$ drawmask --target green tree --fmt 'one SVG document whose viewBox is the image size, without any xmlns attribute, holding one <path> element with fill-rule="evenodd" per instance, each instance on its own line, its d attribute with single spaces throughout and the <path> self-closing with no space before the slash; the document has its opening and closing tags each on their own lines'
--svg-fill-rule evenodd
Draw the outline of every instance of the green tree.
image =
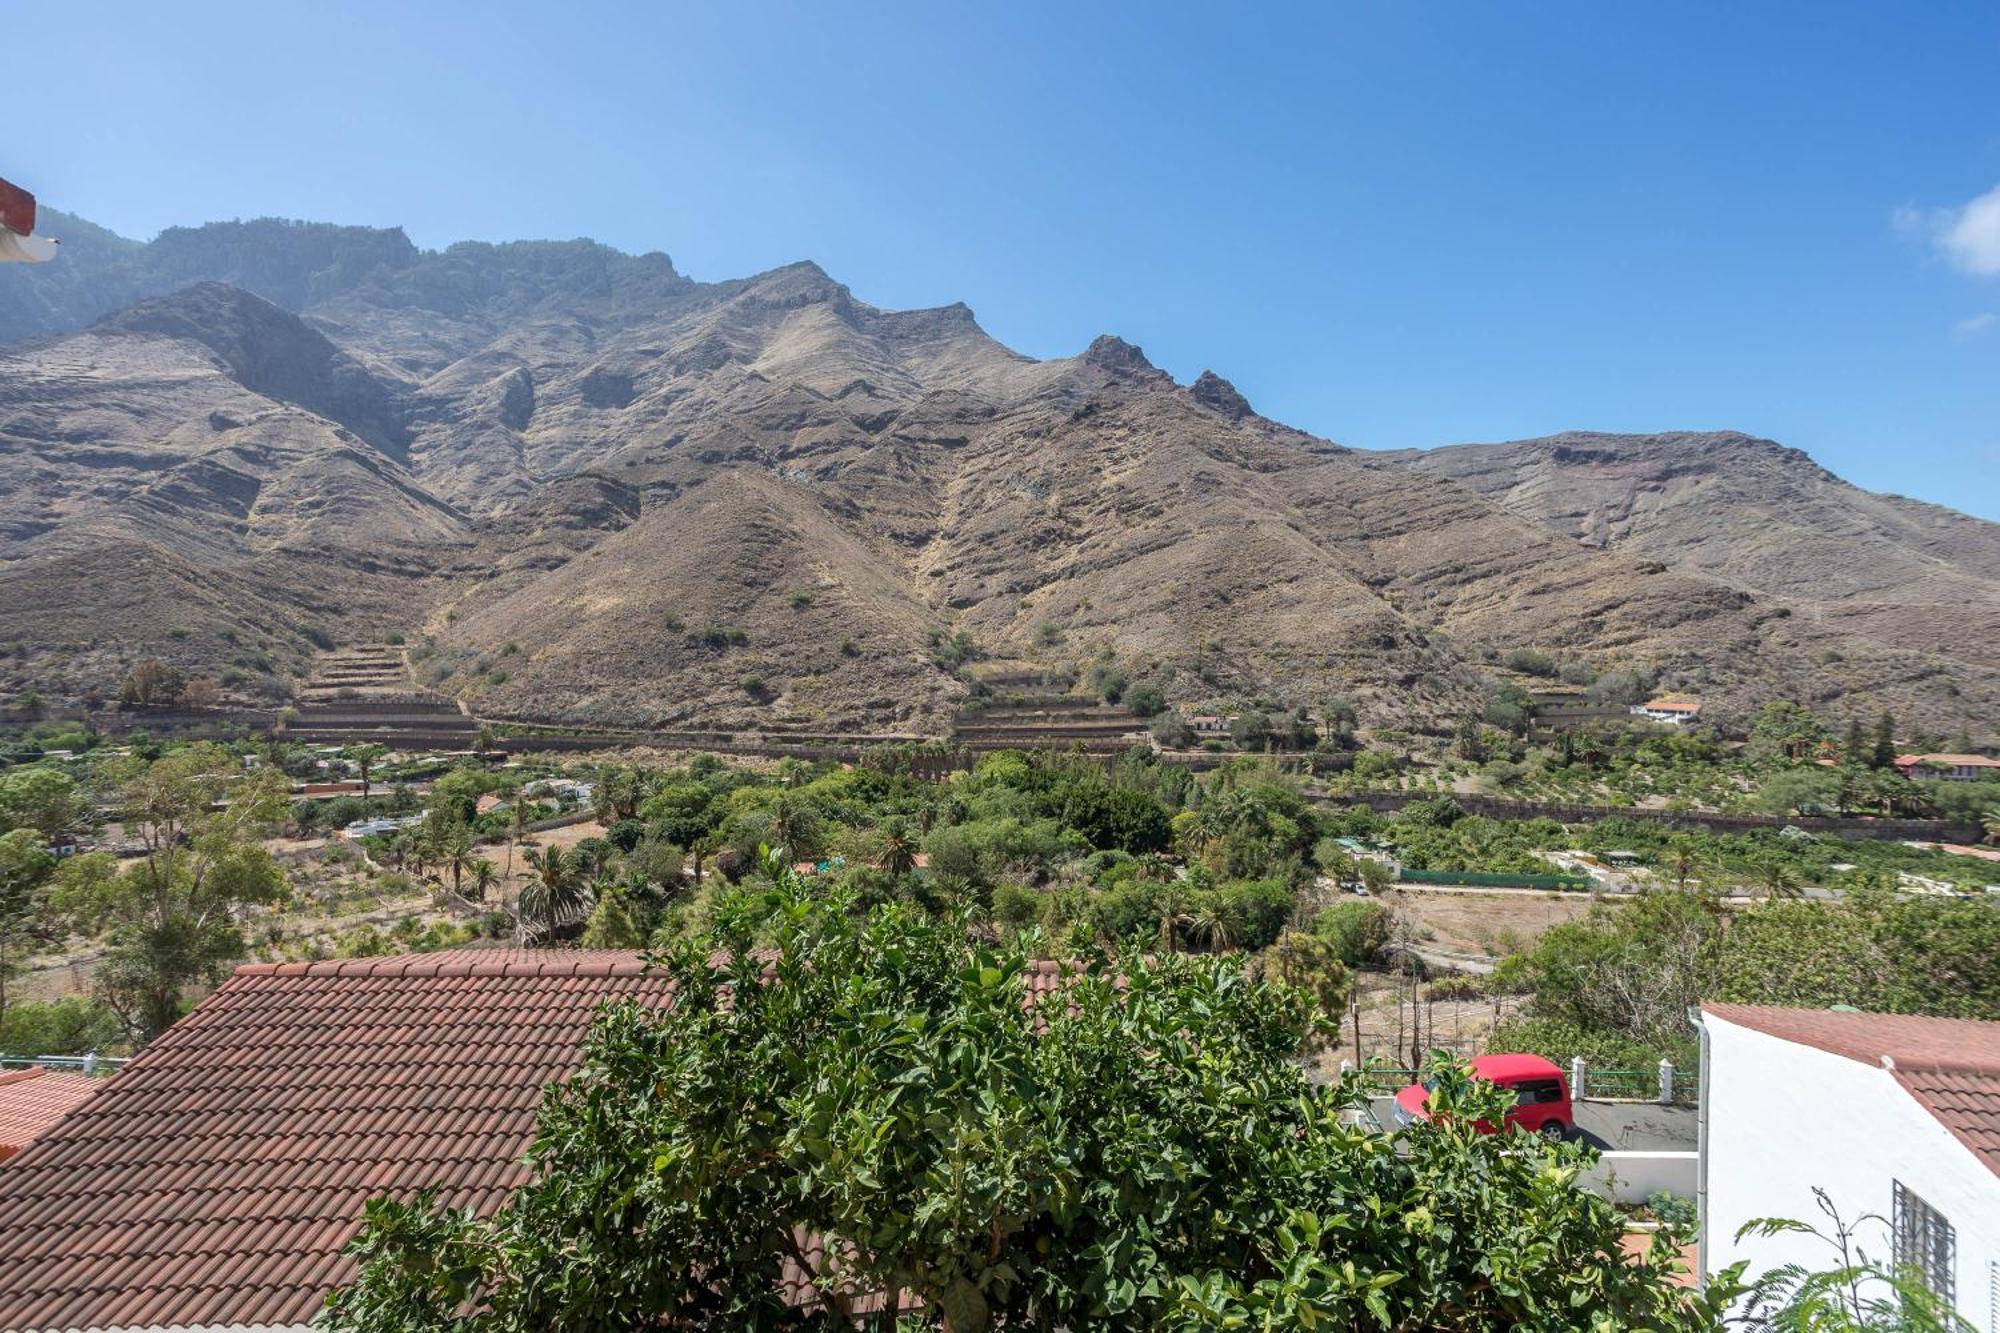
<svg viewBox="0 0 2000 1333">
<path fill-rule="evenodd" d="M 918 853 L 917 844 L 906 822 L 898 817 L 884 821 L 880 831 L 880 856 L 882 869 L 893 877 L 900 878 L 914 870 Z"/>
<path fill-rule="evenodd" d="M 363 788 L 362 798 L 365 804 L 371 792 L 371 777 L 374 767 L 388 752 L 385 746 L 373 742 L 350 747 L 344 751 L 345 757 L 356 765 Z"/>
<path fill-rule="evenodd" d="M 0 1020 L 4 1020 L 9 1001 L 8 986 L 31 943 L 40 908 L 39 895 L 56 870 L 56 859 L 43 844 L 42 836 L 36 829 L 23 827 L 0 835 Z"/>
<path fill-rule="evenodd" d="M 68 922 L 86 931 L 107 931 L 107 947 L 96 977 L 99 993 L 141 1041 L 155 1037 L 175 1020 L 191 985 L 216 982 L 245 951 L 237 920 L 245 908 L 279 902 L 288 890 L 284 874 L 261 845 L 261 838 L 284 818 L 289 790 L 282 776 L 267 767 L 247 776 L 238 760 L 219 745 L 186 745 L 150 763 L 129 760 L 110 771 L 124 828 L 143 846 L 143 856 L 121 869 L 108 854 L 91 854 L 67 860 L 59 872 L 50 903 Z"/>
<path fill-rule="evenodd" d="M 579 911 L 587 897 L 583 868 L 578 858 L 560 846 L 530 848 L 523 856 L 535 878 L 521 893 L 520 910 L 523 916 L 540 915 L 545 931 L 544 943 L 552 943 L 563 921 Z"/>
<path fill-rule="evenodd" d="M 621 891 L 612 889 L 601 894 L 587 922 L 579 944 L 586 949 L 636 949 L 644 943 L 644 937 L 628 897 Z"/>
<path fill-rule="evenodd" d="M 1893 767 L 1897 754 L 1895 739 L 1895 720 L 1892 714 L 1884 711 L 1876 724 L 1869 761 L 1871 768 L 1886 769 Z"/>
<path fill-rule="evenodd" d="M 61 845 L 89 822 L 90 798 L 68 774 L 51 767 L 36 765 L 0 776 L 0 834 L 22 828 L 33 829 L 49 845 Z"/>
<path fill-rule="evenodd" d="M 1753 756 L 1764 759 L 1781 759 L 1796 763 L 1810 758 L 1827 735 L 1825 727 L 1811 710 L 1789 700 L 1774 700 L 1764 706 L 1753 725 L 1749 741 L 1749 750 Z"/>
<path fill-rule="evenodd" d="M 1712 1328 L 1738 1287 L 1723 1279 L 1699 1296 L 1672 1287 L 1674 1233 L 1637 1263 L 1623 1257 L 1620 1214 L 1574 1181 L 1585 1150 L 1473 1129 L 1504 1114 L 1503 1095 L 1445 1060 L 1432 1067 L 1434 1118 L 1391 1136 L 1351 1128 L 1342 1115 L 1366 1095 L 1359 1078 L 1315 1086 L 1294 1058 L 1316 1025 L 1312 1000 L 1289 986 L 1245 979 L 1238 964 L 1189 956 L 1082 960 L 1051 998 L 1030 1002 L 1031 943 L 990 946 L 900 903 L 856 915 L 849 903 L 813 898 L 776 862 L 770 953 L 733 928 L 677 946 L 662 963 L 677 1003 L 612 1007 L 592 1030 L 580 1073 L 544 1098 L 528 1184 L 487 1221 L 424 1199 L 372 1201 L 356 1246 L 358 1278 L 330 1297 L 325 1325 L 339 1333 L 523 1333 L 550 1328 L 987 1329 Z M 787 1295 L 786 1272 L 803 1273 L 826 1309 L 809 1311 Z"/>
</svg>

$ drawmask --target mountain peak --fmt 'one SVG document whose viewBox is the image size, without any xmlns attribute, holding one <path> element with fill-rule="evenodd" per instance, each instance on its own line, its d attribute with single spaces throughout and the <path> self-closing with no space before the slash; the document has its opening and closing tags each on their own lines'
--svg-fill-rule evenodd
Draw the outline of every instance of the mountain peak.
<svg viewBox="0 0 2000 1333">
<path fill-rule="evenodd" d="M 1115 372 L 1150 372 L 1156 370 L 1140 348 L 1115 335 L 1103 334 L 1094 339 L 1082 356 L 1082 362 L 1087 365 Z"/>
<path fill-rule="evenodd" d="M 1249 402 L 1231 382 L 1205 369 L 1190 387 L 1190 393 L 1196 401 L 1233 421 L 1238 421 L 1254 413 Z"/>
<path fill-rule="evenodd" d="M 205 281 L 112 314 L 91 327 L 94 332 L 112 335 L 155 335 L 198 343 L 221 362 L 229 376 L 253 392 L 303 408 L 348 427 L 378 449 L 399 457 L 408 438 L 404 410 L 396 393 L 300 317 L 251 292 L 222 282 Z"/>
</svg>

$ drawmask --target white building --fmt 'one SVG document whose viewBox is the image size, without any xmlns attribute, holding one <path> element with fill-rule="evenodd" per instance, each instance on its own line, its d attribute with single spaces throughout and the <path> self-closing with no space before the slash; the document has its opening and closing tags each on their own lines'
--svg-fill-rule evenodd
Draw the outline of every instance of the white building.
<svg viewBox="0 0 2000 1333">
<path fill-rule="evenodd" d="M 1972 781 L 2000 777 L 2000 759 L 1974 754 L 1900 754 L 1894 761 L 1897 769 L 1906 777 L 1921 779 L 1927 778 L 1954 781 Z"/>
<path fill-rule="evenodd" d="M 1821 1271 L 1837 1265 L 1833 1251 L 1811 1236 L 1792 1234 L 1736 1240 L 1736 1230 L 1755 1218 L 1780 1217 L 1827 1226 L 1812 1191 L 1820 1188 L 1850 1224 L 1871 1213 L 1884 1221 L 1861 1224 L 1859 1245 L 1884 1264 L 1916 1266 L 1935 1292 L 1948 1296 L 1975 1328 L 2000 1331 L 2000 1022 L 1713 1004 L 1702 1007 L 1701 1138 L 1701 1273 L 1705 1276 L 1747 1258 L 1752 1276 L 1793 1261 Z"/>
<path fill-rule="evenodd" d="M 1699 697 L 1686 694 L 1662 694 L 1630 708 L 1630 713 L 1653 721 L 1679 726 L 1691 724 L 1699 718 L 1702 705 Z"/>
</svg>

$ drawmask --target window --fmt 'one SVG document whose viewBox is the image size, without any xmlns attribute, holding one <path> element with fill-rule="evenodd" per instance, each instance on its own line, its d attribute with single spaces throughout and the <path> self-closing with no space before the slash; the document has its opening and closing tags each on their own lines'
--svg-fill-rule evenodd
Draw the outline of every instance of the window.
<svg viewBox="0 0 2000 1333">
<path fill-rule="evenodd" d="M 1955 1232 L 1947 1219 L 1899 1181 L 1893 1186 L 1893 1209 L 1894 1261 L 1897 1268 L 1913 1270 L 1933 1293 L 1946 1302 L 1955 1305 Z"/>
<path fill-rule="evenodd" d="M 1525 1106 L 1558 1103 L 1563 1100 L 1562 1085 L 1554 1079 L 1543 1081 L 1526 1082 L 1516 1085 L 1517 1105 Z"/>
</svg>

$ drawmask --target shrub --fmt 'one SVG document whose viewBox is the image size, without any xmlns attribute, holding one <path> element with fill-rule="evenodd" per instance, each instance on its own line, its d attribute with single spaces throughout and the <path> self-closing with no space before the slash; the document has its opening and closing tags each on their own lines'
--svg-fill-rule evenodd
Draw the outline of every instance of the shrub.
<svg viewBox="0 0 2000 1333">
<path fill-rule="evenodd" d="M 1508 651 L 1501 657 L 1501 665 L 1510 670 L 1523 674 L 1541 677 L 1554 677 L 1559 669 L 1556 660 L 1547 653 L 1531 648 L 1516 648 Z"/>
<path fill-rule="evenodd" d="M 1315 922 L 1314 931 L 1330 944 L 1341 962 L 1352 969 L 1372 965 L 1382 960 L 1391 938 L 1392 914 L 1381 904 L 1363 899 L 1338 903 L 1321 912 Z"/>
<path fill-rule="evenodd" d="M 994 890 L 992 901 L 992 918 L 998 923 L 1013 929 L 1023 929 L 1038 923 L 1042 919 L 1044 902 L 1042 895 L 1025 886 L 1012 883 L 1003 883 Z"/>
<path fill-rule="evenodd" d="M 1268 947 L 1278 939 L 1293 909 L 1293 893 L 1285 883 L 1272 879 L 1228 883 L 1215 890 L 1215 907 L 1227 924 L 1237 946 L 1252 952 Z"/>
<path fill-rule="evenodd" d="M 1665 1190 L 1651 1193 L 1646 1200 L 1647 1208 L 1659 1222 L 1679 1227 L 1691 1227 L 1696 1224 L 1698 1210 L 1694 1201 Z"/>
<path fill-rule="evenodd" d="M 100 1000 L 69 997 L 45 1003 L 12 1002 L 0 1017 L 0 1050 L 11 1056 L 79 1055 L 111 1048 L 121 1041 L 125 1032 L 117 1014 Z"/>
<path fill-rule="evenodd" d="M 1166 709 L 1166 701 L 1161 690 L 1151 684 L 1141 684 L 1126 691 L 1124 697 L 1125 705 L 1137 715 L 1143 717 L 1155 717 Z"/>
<path fill-rule="evenodd" d="M 813 603 L 812 595 L 802 590 L 791 594 L 787 602 L 793 610 L 801 610 L 809 608 Z"/>
</svg>

